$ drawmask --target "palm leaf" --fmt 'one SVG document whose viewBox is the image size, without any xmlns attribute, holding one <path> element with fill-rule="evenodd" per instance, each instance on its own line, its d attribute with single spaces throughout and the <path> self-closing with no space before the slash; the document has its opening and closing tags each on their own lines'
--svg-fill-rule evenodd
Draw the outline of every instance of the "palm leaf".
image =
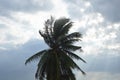
<svg viewBox="0 0 120 80">
<path fill-rule="evenodd" d="M 68 52 L 68 55 L 72 58 L 79 59 L 85 63 L 86 63 L 86 61 L 77 55 L 72 52 L 65 50 L 64 50 L 67 54 Z"/>
<path fill-rule="evenodd" d="M 61 60 L 61 66 L 60 64 L 61 68 L 61 80 L 76 80 L 75 75 L 73 73 L 71 68 L 67 65 L 65 61 Z"/>
<path fill-rule="evenodd" d="M 65 18 L 61 18 L 57 20 L 54 22 L 53 32 L 54 30 L 54 38 L 57 39 L 59 37 L 60 33 L 60 32 L 64 26 L 66 24 L 71 20 L 66 18 Z"/>
<path fill-rule="evenodd" d="M 38 59 L 41 55 L 45 53 L 47 50 L 43 50 L 35 54 L 26 60 L 25 64 L 29 63 L 34 60 Z"/>
<path fill-rule="evenodd" d="M 72 26 L 72 22 L 68 22 L 68 23 L 64 25 L 60 32 L 60 37 L 62 35 L 66 35 L 69 31 Z"/>
<path fill-rule="evenodd" d="M 76 38 L 78 39 L 73 39 L 75 38 L 72 39 L 61 41 L 61 44 L 72 44 L 79 41 L 81 39 Z"/>
<path fill-rule="evenodd" d="M 82 36 L 80 33 L 76 32 L 75 32 L 67 35 L 62 35 L 58 38 L 57 43 L 60 42 L 69 41 L 67 40 L 76 39 L 82 40 L 80 39 Z"/>
<path fill-rule="evenodd" d="M 48 61 L 50 57 L 49 51 L 51 50 L 47 50 L 46 53 L 43 54 L 38 64 L 38 68 L 35 76 L 37 78 L 39 78 L 43 76 L 42 73 L 43 72 L 44 72 Z"/>
<path fill-rule="evenodd" d="M 61 51 L 61 60 L 64 61 L 65 64 L 69 67 L 73 68 L 74 69 L 75 68 L 81 71 L 83 75 L 84 74 L 86 73 L 72 60 L 69 56 L 64 53 L 66 52 Z"/>
<path fill-rule="evenodd" d="M 82 36 L 83 35 L 78 32 L 75 32 L 70 34 L 69 33 L 66 37 L 65 35 L 65 39 L 64 37 L 63 40 L 66 39 L 77 38 L 81 38 Z"/>
<path fill-rule="evenodd" d="M 37 79 L 44 80 L 45 76 L 45 74 L 46 64 L 43 64 L 41 68 L 39 64 L 35 75 L 36 80 Z"/>
<path fill-rule="evenodd" d="M 66 44 L 68 43 L 64 44 L 61 45 L 63 49 L 72 51 L 81 50 L 81 46 L 77 46 L 70 44 Z"/>
</svg>

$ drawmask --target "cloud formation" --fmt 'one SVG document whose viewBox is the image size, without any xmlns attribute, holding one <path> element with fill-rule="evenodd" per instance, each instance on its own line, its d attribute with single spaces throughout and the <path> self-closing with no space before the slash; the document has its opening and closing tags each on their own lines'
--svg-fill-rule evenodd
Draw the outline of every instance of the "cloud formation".
<svg viewBox="0 0 120 80">
<path fill-rule="evenodd" d="M 47 47 L 42 40 L 38 32 L 38 30 L 43 28 L 44 24 L 44 21 L 50 17 L 50 15 L 52 15 L 56 17 L 54 18 L 58 18 L 63 16 L 71 18 L 74 23 L 74 26 L 71 31 L 80 31 L 83 35 L 82 42 L 77 45 L 82 45 L 84 52 L 79 54 L 78 52 L 78 54 L 87 61 L 87 65 L 80 62 L 78 62 L 78 63 L 84 71 L 85 70 L 88 75 L 84 78 L 82 79 L 87 80 L 105 80 L 103 79 L 110 80 L 119 80 L 120 78 L 120 68 L 119 70 L 120 64 L 119 65 L 120 57 L 120 33 L 119 35 L 120 27 L 120 22 L 119 1 L 117 0 L 106 1 L 100 0 L 53 0 L 23 0 L 25 1 L 17 0 L 10 0 L 12 1 L 4 0 L 0 0 L 0 30 L 1 34 L 0 39 L 0 66 L 1 64 L 0 71 L 0 80 L 9 80 L 7 79 L 15 80 L 32 80 L 34 79 L 34 75 L 36 68 L 36 64 L 32 64 L 27 66 L 24 65 L 25 60 L 36 52 Z M 78 72 L 77 76 L 77 80 L 80 80 L 82 76 L 78 76 L 82 74 Z"/>
<path fill-rule="evenodd" d="M 53 7 L 53 5 L 51 1 L 47 0 L 21 0 L 23 1 L 19 0 L 10 0 L 12 1 L 6 0 L 0 0 L 0 13 L 1 11 L 0 15 L 3 16 L 10 16 L 10 14 L 12 14 L 14 12 L 29 12 L 34 13 L 34 12 L 42 10 L 43 11 L 47 11 L 52 9 Z"/>
<path fill-rule="evenodd" d="M 90 0 L 90 1 L 93 6 L 95 11 L 100 12 L 108 21 L 115 22 L 120 22 L 120 14 L 119 16 L 120 13 L 120 8 L 119 7 L 120 3 L 119 5 L 120 1 L 118 0 L 110 0 L 112 1 L 106 0 Z"/>
</svg>

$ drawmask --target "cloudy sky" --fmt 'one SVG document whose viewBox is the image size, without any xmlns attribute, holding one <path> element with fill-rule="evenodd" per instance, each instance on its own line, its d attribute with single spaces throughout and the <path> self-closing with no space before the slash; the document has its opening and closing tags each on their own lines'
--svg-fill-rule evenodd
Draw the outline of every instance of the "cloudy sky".
<svg viewBox="0 0 120 80">
<path fill-rule="evenodd" d="M 84 76 L 79 72 L 75 72 L 77 79 L 78 80 L 120 80 L 120 7 L 120 0 L 0 0 L 0 80 L 34 80 L 34 75 L 36 70 L 37 62 L 34 62 L 26 66 L 24 64 L 26 59 L 38 51 L 47 48 L 47 45 L 45 45 L 43 40 L 39 35 L 38 31 L 39 29 L 43 29 L 44 25 L 44 21 L 52 16 L 54 16 L 56 19 L 60 17 L 66 17 L 71 19 L 74 23 L 74 25 L 71 31 L 78 31 L 82 33 L 83 37 L 82 42 L 81 42 L 76 45 L 81 45 L 83 48 L 84 52 L 81 53 L 77 52 L 78 56 L 79 55 L 87 61 L 86 65 L 80 61 L 76 61 L 79 65 L 87 74 L 88 75 Z"/>
</svg>

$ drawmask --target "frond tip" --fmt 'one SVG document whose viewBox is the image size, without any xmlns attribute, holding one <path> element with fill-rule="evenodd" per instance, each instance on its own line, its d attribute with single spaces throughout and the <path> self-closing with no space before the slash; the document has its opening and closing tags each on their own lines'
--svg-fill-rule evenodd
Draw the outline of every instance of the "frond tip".
<svg viewBox="0 0 120 80">
<path fill-rule="evenodd" d="M 42 54 L 46 52 L 46 50 L 42 50 L 44 51 L 41 51 L 35 54 L 26 60 L 25 65 L 26 65 L 32 61 L 38 59 Z"/>
</svg>

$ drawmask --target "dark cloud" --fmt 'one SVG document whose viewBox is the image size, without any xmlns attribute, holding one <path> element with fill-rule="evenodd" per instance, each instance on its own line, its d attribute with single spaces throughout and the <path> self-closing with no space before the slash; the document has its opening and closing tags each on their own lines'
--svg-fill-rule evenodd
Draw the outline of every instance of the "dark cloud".
<svg viewBox="0 0 120 80">
<path fill-rule="evenodd" d="M 120 12 L 120 7 L 119 9 L 120 5 L 120 0 L 90 0 L 91 3 L 95 11 L 102 13 L 103 16 L 109 21 L 115 22 L 119 22 L 120 20 L 120 14 L 119 16 Z"/>
<path fill-rule="evenodd" d="M 8 16 L 12 13 L 10 12 L 18 12 L 16 11 L 21 12 L 34 12 L 42 10 L 44 11 L 51 10 L 53 7 L 53 5 L 51 1 L 47 0 L 39 0 L 41 1 L 37 0 L 40 2 L 35 2 L 35 0 L 9 0 L 11 1 L 7 0 L 0 0 L 0 15 L 4 16 Z"/>
<path fill-rule="evenodd" d="M 8 50 L 0 50 L 0 80 L 10 80 L 8 79 L 15 80 L 34 80 L 34 76 L 36 69 L 37 64 L 33 62 L 33 63 L 26 66 L 25 67 L 25 63 L 24 65 L 26 59 L 35 53 L 45 48 L 47 48 L 47 46 L 40 40 L 32 40 L 27 43 L 21 46 L 19 46 L 16 48 L 15 48 Z"/>
<path fill-rule="evenodd" d="M 92 6 L 89 6 L 85 11 L 83 14 L 84 15 L 87 13 L 101 13 L 105 19 L 105 20 L 113 22 L 119 22 L 120 20 L 120 14 L 119 16 L 120 12 L 120 7 L 119 9 L 120 5 L 120 0 L 109 0 L 111 1 L 107 0 L 65 0 L 66 4 L 67 2 L 68 8 L 68 12 L 70 16 L 74 18 L 78 18 L 82 17 L 80 10 L 81 8 L 85 9 L 85 5 L 84 5 L 87 1 L 91 3 Z"/>
</svg>

